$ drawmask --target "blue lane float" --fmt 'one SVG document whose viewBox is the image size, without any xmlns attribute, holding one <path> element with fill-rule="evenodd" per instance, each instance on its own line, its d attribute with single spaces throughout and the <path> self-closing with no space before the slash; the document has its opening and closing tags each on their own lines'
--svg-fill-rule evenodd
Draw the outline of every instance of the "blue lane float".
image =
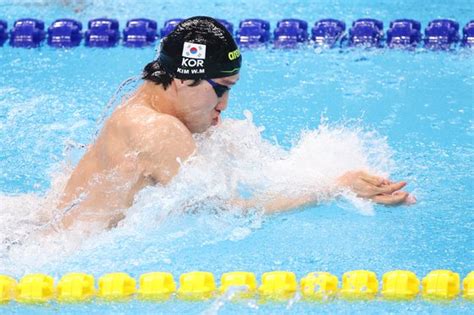
<svg viewBox="0 0 474 315">
<path fill-rule="evenodd" d="M 7 22 L 3 20 L 0 20 L 0 46 L 4 46 L 3 45 L 6 41 L 8 38 L 8 34 L 7 30 L 8 26 Z"/>
<path fill-rule="evenodd" d="M 430 49 L 450 49 L 453 45 L 459 41 L 459 23 L 455 21 L 448 19 L 437 19 L 430 22 L 425 30 L 424 47 Z"/>
<path fill-rule="evenodd" d="M 173 18 L 175 19 L 170 19 L 165 21 L 164 26 L 161 28 L 160 33 L 160 34 L 162 38 L 165 37 L 174 30 L 179 23 L 185 19 L 177 18 Z"/>
<path fill-rule="evenodd" d="M 270 24 L 268 21 L 260 19 L 244 19 L 239 24 L 239 28 L 236 33 L 236 40 L 239 45 L 245 47 L 253 47 L 268 43 L 270 39 Z"/>
<path fill-rule="evenodd" d="M 154 44 L 157 38 L 157 22 L 153 20 L 144 18 L 138 18 L 136 19 L 132 19 L 127 21 L 125 29 L 123 31 L 123 41 L 125 46 L 130 47 L 143 47 L 149 45 Z"/>
<path fill-rule="evenodd" d="M 468 22 L 463 29 L 463 32 L 462 45 L 468 47 L 474 47 L 474 20 L 471 20 L 473 21 Z"/>
<path fill-rule="evenodd" d="M 70 47 L 79 46 L 81 42 L 83 36 L 82 31 L 82 23 L 73 19 L 59 19 L 54 21 L 48 29 L 48 40 L 47 38 L 48 45 L 55 47 Z"/>
<path fill-rule="evenodd" d="M 221 23 L 229 32 L 229 33 L 234 34 L 234 30 L 233 25 L 232 23 L 224 19 L 217 19 L 217 21 Z"/>
<path fill-rule="evenodd" d="M 14 47 L 25 47 L 29 48 L 38 47 L 45 38 L 44 22 L 40 20 L 31 18 L 18 19 L 20 20 L 15 21 L 14 25 L 10 33 L 10 45 Z"/>
<path fill-rule="evenodd" d="M 383 22 L 375 19 L 367 18 L 359 19 L 353 22 L 350 30 L 349 31 L 349 45 L 352 46 L 377 47 L 381 47 L 381 41 L 383 38 Z"/>
<path fill-rule="evenodd" d="M 420 22 L 410 19 L 399 19 L 391 21 L 384 40 L 383 22 L 372 18 L 359 19 L 354 21 L 350 29 L 346 33 L 346 24 L 342 21 L 334 19 L 322 19 L 315 22 L 308 35 L 308 25 L 306 21 L 294 18 L 279 20 L 274 30 L 270 31 L 270 21 L 259 19 L 247 19 L 241 20 L 235 35 L 236 42 L 242 47 L 252 48 L 265 45 L 271 42 L 275 48 L 294 48 L 300 46 L 304 43 L 309 43 L 315 47 L 333 48 L 337 46 L 344 47 L 348 46 L 381 48 L 385 45 L 391 48 L 414 49 L 422 43 L 425 48 L 448 50 L 458 46 L 469 48 L 474 47 L 474 20 L 469 21 L 463 28 L 461 37 L 458 22 L 448 19 L 437 19 L 430 22 L 422 32 Z M 99 18 L 88 21 L 88 29 L 83 35 L 81 22 L 73 19 L 56 19 L 47 30 L 48 44 L 55 47 L 71 47 L 80 45 L 83 37 L 85 37 L 85 45 L 89 47 L 109 47 L 116 46 L 120 40 L 121 33 L 117 19 Z M 123 45 L 129 47 L 143 47 L 153 45 L 159 37 L 166 37 L 184 19 L 176 18 L 167 20 L 159 30 L 156 21 L 144 18 L 136 18 L 128 21 L 123 31 Z M 43 21 L 31 18 L 17 20 L 9 31 L 7 21 L 0 20 L 0 47 L 9 40 L 10 45 L 16 47 L 38 47 L 46 37 Z M 226 20 L 218 19 L 230 33 L 234 34 L 234 28 L 232 23 Z"/>
<path fill-rule="evenodd" d="M 322 20 L 316 21 L 311 31 L 311 38 L 315 45 L 318 46 L 334 47 L 338 41 L 341 41 L 345 36 L 346 24 L 342 21 L 334 19 L 320 19 Z"/>
<path fill-rule="evenodd" d="M 410 47 L 416 47 L 421 41 L 422 36 L 421 31 L 421 26 L 420 22 L 414 20 L 408 19 L 399 19 L 391 22 L 387 31 L 387 45 L 392 48 L 397 47 L 403 48 Z"/>
<path fill-rule="evenodd" d="M 307 22 L 299 19 L 284 19 L 279 21 L 274 31 L 274 46 L 278 48 L 294 48 L 300 43 L 305 43 L 308 39 L 308 26 Z"/>
<path fill-rule="evenodd" d="M 89 20 L 88 27 L 85 36 L 85 42 L 86 46 L 93 47 L 103 47 L 103 48 L 115 46 L 118 42 L 120 38 L 119 26 L 119 22 L 115 19 L 101 18 Z"/>
</svg>

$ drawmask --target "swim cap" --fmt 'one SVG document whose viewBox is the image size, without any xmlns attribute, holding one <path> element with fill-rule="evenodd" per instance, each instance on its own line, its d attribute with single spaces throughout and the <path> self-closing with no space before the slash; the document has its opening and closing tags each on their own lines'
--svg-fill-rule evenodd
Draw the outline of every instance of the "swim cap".
<svg viewBox="0 0 474 315">
<path fill-rule="evenodd" d="M 174 31 L 164 38 L 161 43 L 160 54 L 158 58 L 159 63 L 164 67 L 166 71 L 179 79 L 191 79 L 196 80 L 226 77 L 239 73 L 242 59 L 239 49 L 232 36 L 223 25 L 211 17 L 197 16 L 185 20 L 178 24 Z"/>
</svg>

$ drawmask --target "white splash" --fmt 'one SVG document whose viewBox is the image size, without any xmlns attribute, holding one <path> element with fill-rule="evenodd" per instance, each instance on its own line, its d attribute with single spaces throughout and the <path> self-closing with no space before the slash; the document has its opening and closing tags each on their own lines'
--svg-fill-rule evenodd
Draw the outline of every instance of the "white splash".
<svg viewBox="0 0 474 315">
<path fill-rule="evenodd" d="M 384 138 L 360 128 L 341 125 L 331 126 L 326 123 L 321 124 L 317 129 L 304 131 L 291 149 L 287 150 L 263 138 L 261 134 L 264 129 L 253 124 L 251 113 L 246 111 L 244 120 L 225 119 L 218 128 L 211 128 L 208 132 L 195 136 L 198 152 L 184 164 L 175 179 L 167 186 L 158 185 L 144 189 L 136 195 L 134 205 L 127 210 L 127 216 L 115 229 L 100 233 L 84 240 L 79 226 L 77 230 L 46 241 L 33 236 L 36 229 L 58 213 L 53 209 L 71 171 L 70 166 L 52 177 L 52 187 L 46 195 L 42 196 L 33 193 L 15 196 L 0 195 L 0 243 L 0 272 L 16 274 L 31 270 L 68 256 L 79 249 L 90 250 L 101 247 L 119 247 L 131 239 L 140 241 L 152 238 L 154 246 L 177 240 L 184 242 L 198 242 L 208 244 L 224 240 L 237 241 L 244 239 L 261 226 L 263 218 L 260 208 L 245 212 L 229 204 L 228 200 L 240 195 L 246 198 L 270 192 L 291 196 L 311 193 L 319 199 L 325 201 L 337 198 L 328 193 L 335 180 L 347 171 L 358 169 L 365 169 L 381 175 L 388 175 L 393 166 L 390 149 Z M 347 199 L 361 214 L 373 214 L 372 204 L 347 193 Z M 171 263 L 170 248 L 162 248 L 153 252 L 154 257 L 165 263 Z M 15 244 L 17 240 L 23 240 L 22 246 Z M 185 224 L 188 216 L 190 223 Z"/>
</svg>

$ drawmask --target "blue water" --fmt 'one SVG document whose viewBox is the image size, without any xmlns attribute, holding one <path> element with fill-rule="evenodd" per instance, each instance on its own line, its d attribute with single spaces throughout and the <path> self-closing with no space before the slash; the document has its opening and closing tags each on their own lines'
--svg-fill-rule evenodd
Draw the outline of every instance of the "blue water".
<svg viewBox="0 0 474 315">
<path fill-rule="evenodd" d="M 211 194 L 220 175 L 211 174 L 207 181 L 182 184 L 187 182 L 179 178 L 173 187 L 179 194 L 171 200 L 174 207 L 191 198 L 198 210 L 194 214 L 162 214 L 166 208 L 162 200 L 172 194 L 170 190 L 147 189 L 130 210 L 130 219 L 116 229 L 87 240 L 80 246 L 68 251 L 56 250 L 55 244 L 38 249 L 27 247 L 10 254 L 0 247 L 0 271 L 19 278 L 29 272 L 44 272 L 58 279 L 66 272 L 79 270 L 98 277 L 107 272 L 126 271 L 137 279 L 144 271 L 169 271 L 178 279 L 180 274 L 192 270 L 212 271 L 217 279 L 224 272 L 240 269 L 255 272 L 258 277 L 265 271 L 291 270 L 300 278 L 313 270 L 329 271 L 340 278 L 346 270 L 367 269 L 378 273 L 379 281 L 384 272 L 399 268 L 414 271 L 420 279 L 433 269 L 450 269 L 464 277 L 474 268 L 474 225 L 473 205 L 474 61 L 472 51 L 426 52 L 422 48 L 413 52 L 385 50 L 315 51 L 310 46 L 293 52 L 269 49 L 243 52 L 244 64 L 240 81 L 233 91 L 225 117 L 228 123 L 216 141 L 202 143 L 225 155 L 226 135 L 232 140 L 238 141 L 238 137 L 256 146 L 261 141 L 267 141 L 260 153 L 266 162 L 276 147 L 289 150 L 296 145 L 303 149 L 301 163 L 293 165 L 295 174 L 325 171 L 320 165 L 343 168 L 357 163 L 359 157 L 367 157 L 367 166 L 409 182 L 407 189 L 417 196 L 418 204 L 412 206 L 390 207 L 375 206 L 373 212 L 346 199 L 332 200 L 316 206 L 264 218 L 258 212 L 247 215 L 215 212 L 219 206 L 200 198 Z M 121 81 L 140 73 L 142 68 L 156 54 L 155 48 L 129 49 L 120 46 L 109 50 L 90 49 L 83 46 L 70 50 L 56 50 L 45 46 L 38 49 L 0 48 L 0 235 L 32 227 L 23 221 L 23 215 L 37 211 L 37 204 L 54 192 L 55 180 L 63 175 L 63 162 L 76 163 L 83 153 L 80 149 L 66 150 L 67 143 L 86 144 L 93 139 L 101 113 Z M 118 17 L 122 27 L 128 18 L 144 16 L 157 19 L 160 24 L 167 18 L 204 14 L 224 18 L 236 24 L 241 18 L 260 17 L 271 21 L 273 27 L 278 19 L 286 17 L 303 18 L 311 23 L 324 16 L 342 19 L 347 23 L 362 16 L 383 19 L 385 27 L 393 18 L 417 18 L 424 28 L 430 19 L 451 17 L 463 25 L 474 17 L 471 1 L 431 1 L 429 4 L 401 1 L 175 1 L 160 5 L 148 0 L 132 6 L 127 1 L 101 1 L 78 12 L 73 12 L 78 2 L 69 6 L 41 2 L 0 1 L 1 17 L 11 25 L 16 18 L 31 16 L 45 20 L 48 26 L 56 17 L 73 17 L 83 22 L 99 16 Z M 299 302 L 290 308 L 286 304 L 257 304 L 258 310 L 244 303 L 227 303 L 219 311 L 223 313 L 473 313 L 473 305 L 460 299 L 446 305 L 417 301 L 411 303 L 350 303 L 340 301 L 322 305 Z M 128 304 L 57 306 L 51 308 L 76 313 L 126 312 L 198 313 L 215 310 L 213 302 L 187 303 L 173 300 L 162 304 L 132 302 Z M 261 170 L 253 151 L 243 151 L 236 167 L 219 161 L 215 165 L 236 170 L 245 167 Z M 28 307 L 14 304 L 0 309 L 0 312 L 50 312 L 48 307 Z M 243 112 L 248 109 L 254 117 L 244 128 L 232 125 L 232 119 L 245 119 Z M 254 126 L 264 126 L 261 139 L 252 132 Z M 309 144 L 304 139 L 330 139 L 322 144 Z M 203 167 L 182 174 L 184 179 L 196 172 L 208 170 Z M 368 153 L 353 152 L 353 162 L 350 148 L 364 148 Z M 319 130 L 306 138 L 301 133 Z M 234 140 L 231 136 L 234 129 L 240 132 Z M 338 157 L 337 152 L 343 152 L 347 157 Z M 252 182 L 259 178 L 246 175 Z M 251 163 L 245 163 L 244 157 L 250 157 Z M 206 150 L 204 157 L 214 157 Z M 333 163 L 323 157 L 333 156 Z"/>
</svg>

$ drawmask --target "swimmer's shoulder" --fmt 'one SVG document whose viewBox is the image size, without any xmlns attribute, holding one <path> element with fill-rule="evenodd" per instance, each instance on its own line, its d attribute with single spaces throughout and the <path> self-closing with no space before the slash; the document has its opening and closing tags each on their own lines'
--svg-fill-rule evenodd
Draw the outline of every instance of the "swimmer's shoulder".
<svg viewBox="0 0 474 315">
<path fill-rule="evenodd" d="M 128 145 L 129 149 L 137 153 L 139 166 L 143 171 L 143 175 L 163 184 L 168 183 L 177 173 L 181 163 L 194 153 L 197 148 L 191 133 L 181 121 L 175 117 L 157 112 L 151 108 L 145 106 L 142 108 L 135 108 L 128 112 L 126 119 L 132 121 L 127 128 L 129 128 L 129 141 Z"/>
<path fill-rule="evenodd" d="M 174 142 L 177 144 L 181 143 L 184 145 L 194 145 L 194 141 L 191 133 L 185 125 L 176 117 L 158 112 L 148 106 L 140 105 L 122 107 L 117 113 L 116 124 L 121 126 L 126 133 L 131 143 L 139 146 L 158 145 L 160 141 Z"/>
</svg>

